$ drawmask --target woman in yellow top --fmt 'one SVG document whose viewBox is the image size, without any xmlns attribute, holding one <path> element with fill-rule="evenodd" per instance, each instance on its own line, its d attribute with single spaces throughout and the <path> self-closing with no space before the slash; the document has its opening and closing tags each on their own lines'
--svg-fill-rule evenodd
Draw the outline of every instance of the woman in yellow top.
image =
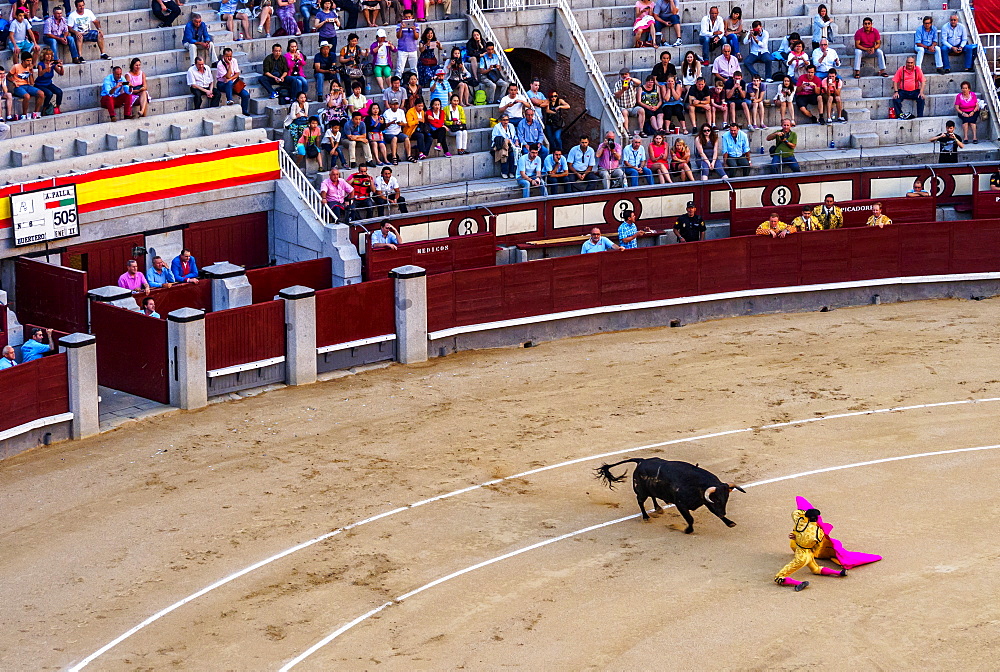
<svg viewBox="0 0 1000 672">
<path fill-rule="evenodd" d="M 882 228 L 887 225 L 892 225 L 892 220 L 887 216 L 882 214 L 881 209 L 881 203 L 875 203 L 872 207 L 872 214 L 867 221 L 867 226 L 875 226 Z"/>
<path fill-rule="evenodd" d="M 458 155 L 467 154 L 468 138 L 467 120 L 465 110 L 460 104 L 460 96 L 457 94 L 452 94 L 450 98 L 450 104 L 445 110 L 445 122 L 447 130 L 455 139 Z"/>
<path fill-rule="evenodd" d="M 805 511 L 797 510 L 792 514 L 793 531 L 789 533 L 790 547 L 794 553 L 794 558 L 778 572 L 774 579 L 776 584 L 793 586 L 797 593 L 808 586 L 810 582 L 791 579 L 790 575 L 807 565 L 813 574 L 819 575 L 845 577 L 847 573 L 846 569 L 837 570 L 820 566 L 815 560 L 817 556 L 827 557 L 823 552 L 826 536 L 817 521 L 821 513 L 818 509 L 809 509 Z"/>
<path fill-rule="evenodd" d="M 756 230 L 756 235 L 769 235 L 775 238 L 783 238 L 788 234 L 797 232 L 797 228 L 784 222 L 780 221 L 777 213 L 771 213 L 768 220 L 760 224 Z"/>
<path fill-rule="evenodd" d="M 430 147 L 431 138 L 427 130 L 424 100 L 418 99 L 406 114 L 406 122 L 403 128 L 404 133 L 410 137 L 413 150 L 416 154 L 409 157 L 410 162 L 415 162 L 426 157 Z"/>
</svg>

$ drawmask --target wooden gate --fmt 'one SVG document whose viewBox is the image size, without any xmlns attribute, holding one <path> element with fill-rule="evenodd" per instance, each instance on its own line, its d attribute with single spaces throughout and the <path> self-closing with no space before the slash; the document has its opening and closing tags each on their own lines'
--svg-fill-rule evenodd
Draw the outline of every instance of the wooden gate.
<svg viewBox="0 0 1000 672">
<path fill-rule="evenodd" d="M 97 339 L 97 363 L 99 384 L 165 404 L 169 403 L 167 321 L 94 301 L 91 306 L 91 321 L 92 333 Z"/>
<path fill-rule="evenodd" d="M 191 224 L 184 232 L 183 236 L 185 248 L 189 249 L 198 261 L 200 268 L 221 261 L 225 261 L 249 268 L 255 268 L 267 266 L 269 262 L 268 245 L 268 213 L 258 213 Z"/>
<path fill-rule="evenodd" d="M 48 327 L 64 332 L 87 332 L 87 274 L 77 270 L 24 258 L 20 258 L 15 261 L 16 313 L 21 323 Z"/>
<path fill-rule="evenodd" d="M 62 265 L 71 268 L 86 272 L 90 289 L 117 285 L 118 277 L 125 272 L 125 264 L 130 259 L 136 259 L 140 271 L 145 272 L 145 254 L 135 256 L 132 251 L 137 248 L 144 248 L 146 238 L 140 234 L 70 246 L 62 253 Z"/>
</svg>

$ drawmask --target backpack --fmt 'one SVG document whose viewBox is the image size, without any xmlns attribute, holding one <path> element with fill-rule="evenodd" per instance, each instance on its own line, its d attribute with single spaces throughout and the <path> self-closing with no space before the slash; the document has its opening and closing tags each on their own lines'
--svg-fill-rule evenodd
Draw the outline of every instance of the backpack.
<svg viewBox="0 0 1000 672">
<path fill-rule="evenodd" d="M 485 105 L 487 102 L 487 96 L 484 90 L 476 90 L 474 95 L 473 104 L 477 106 Z"/>
</svg>

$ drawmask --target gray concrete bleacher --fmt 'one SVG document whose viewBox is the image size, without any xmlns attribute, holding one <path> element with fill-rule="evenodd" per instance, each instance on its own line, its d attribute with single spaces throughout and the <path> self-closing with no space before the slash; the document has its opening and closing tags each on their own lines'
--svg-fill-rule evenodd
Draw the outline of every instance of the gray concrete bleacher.
<svg viewBox="0 0 1000 672">
<path fill-rule="evenodd" d="M 952 12 L 929 0 L 871 0 L 836 6 L 844 13 L 832 13 L 839 32 L 830 42 L 844 64 L 838 70 L 845 80 L 843 99 L 849 122 L 825 125 L 797 123 L 798 156 L 805 170 L 852 167 L 864 157 L 866 165 L 886 165 L 934 162 L 937 149 L 926 140 L 942 130 L 947 119 L 954 119 L 954 98 L 962 81 L 970 81 L 975 91 L 979 82 L 977 73 L 964 72 L 961 58 L 952 58 L 950 74 L 936 74 L 931 56 L 924 57 L 923 69 L 928 79 L 924 117 L 908 120 L 888 118 L 892 92 L 891 80 L 877 75 L 872 58 L 863 62 L 861 80 L 853 79 L 853 36 L 865 16 L 871 16 L 882 35 L 888 73 L 894 73 L 912 53 L 913 33 L 925 14 L 933 17 L 938 28 L 946 23 Z M 613 0 L 573 0 L 574 12 L 610 86 L 619 76 L 620 67 L 628 66 L 639 80 L 650 73 L 663 48 L 633 48 L 634 5 L 620 5 Z M 769 32 L 772 49 L 776 49 L 784 35 L 796 30 L 811 44 L 811 23 L 816 5 L 772 0 L 756 0 L 742 4 L 745 26 L 759 18 Z M 701 47 L 697 36 L 700 20 L 716 2 L 709 0 L 682 2 L 682 47 L 667 47 L 677 67 L 688 50 L 701 57 Z M 981 143 L 967 146 L 963 156 L 985 160 L 995 156 L 997 145 L 989 135 L 989 123 L 981 120 L 977 127 Z M 749 131 L 754 151 L 767 144 L 764 138 L 769 131 Z M 766 121 L 772 128 L 781 124 L 777 108 L 767 107 Z M 769 82 L 767 100 L 773 99 L 779 84 Z M 913 102 L 903 102 L 903 112 L 916 111 Z M 711 67 L 702 68 L 703 75 L 711 82 Z M 871 152 L 876 148 L 885 148 L 885 152 Z M 805 121 L 797 112 L 796 122 Z M 757 70 L 763 74 L 763 66 L 758 63 Z M 737 118 L 745 124 L 742 113 Z"/>
</svg>

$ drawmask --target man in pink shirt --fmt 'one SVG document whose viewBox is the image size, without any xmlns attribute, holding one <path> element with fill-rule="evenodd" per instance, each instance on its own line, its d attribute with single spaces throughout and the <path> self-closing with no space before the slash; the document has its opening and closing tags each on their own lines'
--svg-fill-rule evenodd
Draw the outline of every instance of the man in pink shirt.
<svg viewBox="0 0 1000 672">
<path fill-rule="evenodd" d="M 713 61 L 712 73 L 725 81 L 731 79 L 735 71 L 740 70 L 740 63 L 738 59 L 732 55 L 732 46 L 727 43 L 722 46 L 722 54 Z"/>
<path fill-rule="evenodd" d="M 149 294 L 150 288 L 144 275 L 138 270 L 138 266 L 136 260 L 129 260 L 127 263 L 127 270 L 118 278 L 118 286 L 124 288 L 128 289 L 134 294 Z"/>
<path fill-rule="evenodd" d="M 323 199 L 331 208 L 339 220 L 347 219 L 348 212 L 353 195 L 353 189 L 349 183 L 341 178 L 339 170 L 334 167 L 329 173 L 327 178 L 322 183 L 320 192 Z"/>
<path fill-rule="evenodd" d="M 863 27 L 857 31 L 854 36 L 855 49 L 854 72 L 854 78 L 860 79 L 862 58 L 875 56 L 879 70 L 878 74 L 883 77 L 889 77 L 885 69 L 886 65 L 885 57 L 882 48 L 882 39 L 878 30 L 873 27 L 873 20 L 869 17 L 865 17 L 863 21 Z"/>
<path fill-rule="evenodd" d="M 915 56 L 908 56 L 903 67 L 898 70 L 892 79 L 893 96 L 892 104 L 899 119 L 911 119 L 915 116 L 911 113 L 901 114 L 902 101 L 907 99 L 916 101 L 917 117 L 923 117 L 925 101 L 925 95 L 924 91 L 926 82 L 922 69 L 917 65 Z"/>
</svg>

